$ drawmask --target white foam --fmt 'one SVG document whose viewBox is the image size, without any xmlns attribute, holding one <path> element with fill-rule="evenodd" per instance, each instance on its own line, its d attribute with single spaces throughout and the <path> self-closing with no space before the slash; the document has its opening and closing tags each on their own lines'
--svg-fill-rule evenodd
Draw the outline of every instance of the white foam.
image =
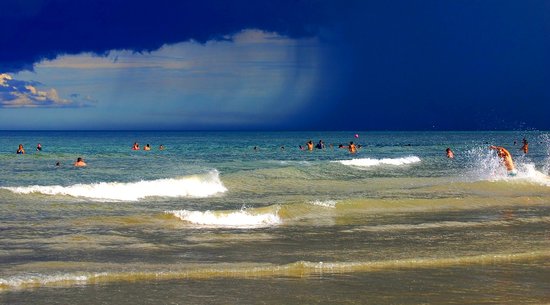
<svg viewBox="0 0 550 305">
<path fill-rule="evenodd" d="M 269 227 L 283 223 L 277 212 L 253 214 L 245 210 L 235 211 L 204 211 L 174 210 L 172 211 L 166 211 L 165 213 L 174 215 L 184 221 L 203 226 L 216 227 L 239 228 L 250 228 Z"/>
<path fill-rule="evenodd" d="M 347 160 L 333 161 L 349 166 L 364 167 L 368 167 L 384 165 L 389 165 L 396 166 L 407 165 L 420 162 L 422 160 L 416 156 L 407 156 L 409 157 L 395 158 L 381 158 L 383 159 L 366 158 Z"/>
<path fill-rule="evenodd" d="M 320 200 L 317 200 L 309 202 L 313 205 L 329 208 L 335 208 L 337 203 L 337 201 L 333 200 L 326 200 L 322 201 Z"/>
<path fill-rule="evenodd" d="M 36 274 L 15 276 L 2 279 L 0 277 L 0 290 L 3 288 L 14 288 L 37 287 L 49 285 L 61 285 L 67 283 L 73 284 L 76 283 L 87 283 L 92 280 L 98 277 L 105 276 L 107 273 L 93 273 L 91 274 L 62 274 L 50 275 Z"/>
<path fill-rule="evenodd" d="M 546 175 L 542 172 L 537 170 L 535 164 L 532 163 L 525 159 L 521 158 L 514 160 L 516 171 L 516 175 L 512 176 L 508 175 L 508 172 L 495 152 L 485 148 L 477 148 L 468 152 L 471 160 L 469 176 L 473 176 L 469 178 L 476 180 L 499 181 L 503 181 L 521 183 L 532 183 L 550 187 L 550 177 Z"/>
<path fill-rule="evenodd" d="M 206 174 L 189 176 L 174 178 L 124 183 L 118 182 L 104 182 L 89 184 L 77 184 L 69 186 L 61 186 L 57 185 L 49 186 L 41 186 L 37 185 L 22 187 L 3 187 L 15 193 L 23 194 L 38 193 L 49 195 L 67 195 L 77 197 L 83 197 L 98 200 L 135 201 L 148 197 L 184 197 L 201 198 L 211 196 L 228 191 L 220 180 L 218 171 L 213 171 Z"/>
<path fill-rule="evenodd" d="M 513 177 L 504 176 L 498 178 L 513 181 L 522 181 L 541 185 L 550 187 L 550 177 L 541 172 L 536 169 L 534 164 L 530 163 L 520 163 L 516 165 L 517 175 Z"/>
</svg>

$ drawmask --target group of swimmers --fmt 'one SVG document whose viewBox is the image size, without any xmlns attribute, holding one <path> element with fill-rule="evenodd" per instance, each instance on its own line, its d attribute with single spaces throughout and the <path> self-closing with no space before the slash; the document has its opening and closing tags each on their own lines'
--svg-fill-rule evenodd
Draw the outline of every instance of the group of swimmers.
<svg viewBox="0 0 550 305">
<path fill-rule="evenodd" d="M 489 148 L 496 151 L 498 156 L 500 157 L 503 164 L 507 170 L 509 175 L 514 176 L 518 174 L 515 168 L 511 154 L 504 147 L 491 145 Z M 326 144 L 321 140 L 314 146 L 313 142 L 310 139 L 306 144 L 306 149 L 311 152 L 314 148 L 319 149 L 324 149 Z M 340 144 L 337 148 L 348 148 L 349 152 L 353 154 L 357 152 L 357 148 L 361 148 L 361 145 L 356 145 L 352 140 L 347 146 Z M 528 142 L 524 137 L 522 141 L 523 145 L 520 149 L 526 154 L 528 153 Z M 446 156 L 450 159 L 454 159 L 454 153 L 450 147 L 446 147 Z M 298 147 L 302 150 L 305 148 L 301 145 Z M 514 145 L 518 142 L 514 141 Z M 331 149 L 333 144 L 330 144 Z"/>
<path fill-rule="evenodd" d="M 138 142 L 134 142 L 133 147 L 132 145 L 132 150 L 140 150 L 140 147 Z M 144 151 L 150 151 L 151 149 L 151 148 L 150 144 L 146 144 L 143 148 Z M 159 147 L 159 150 L 164 150 L 165 148 L 163 144 L 162 143 Z"/>
<path fill-rule="evenodd" d="M 19 144 L 18 148 L 16 152 L 18 154 L 25 154 L 25 150 L 22 144 Z M 41 143 L 38 143 L 36 149 L 37 151 L 41 151 L 42 149 Z"/>
<path fill-rule="evenodd" d="M 307 150 L 312 152 L 314 148 L 317 149 L 325 149 L 326 147 L 325 143 L 321 140 L 315 145 L 313 144 L 312 140 L 309 140 L 309 141 L 305 143 L 305 149 L 303 145 L 299 145 L 299 149 L 302 150 L 306 149 Z M 358 148 L 361 148 L 361 145 L 357 145 L 352 141 L 350 141 L 349 145 L 338 144 L 340 145 L 337 147 L 341 149 L 346 148 L 350 151 L 349 152 L 353 154 L 356 153 Z M 333 148 L 333 144 L 330 144 L 328 147 Z"/>
<path fill-rule="evenodd" d="M 76 161 L 72 164 L 76 167 L 83 167 L 88 166 L 82 157 L 78 157 Z M 19 144 L 16 154 L 26 154 L 23 144 Z M 138 142 L 134 142 L 132 149 L 135 150 L 140 150 Z M 142 149 L 146 151 L 152 150 L 149 144 L 145 144 L 147 145 Z M 41 143 L 38 143 L 36 149 L 38 151 L 42 151 L 42 147 Z M 159 146 L 159 150 L 163 150 L 166 148 L 162 144 Z M 57 167 L 61 166 L 61 162 L 56 162 L 56 167 Z"/>
<path fill-rule="evenodd" d="M 496 151 L 506 169 L 507 169 L 509 175 L 514 176 L 517 174 L 512 157 L 509 151 L 504 148 L 505 147 L 492 145 L 488 148 Z M 314 149 L 324 149 L 326 148 L 325 144 L 321 139 L 315 146 L 310 139 L 305 145 L 305 149 L 301 144 L 298 149 L 302 150 L 306 149 L 311 152 Z M 361 145 L 356 145 L 352 140 L 348 145 L 339 144 L 338 149 L 347 148 L 351 154 L 356 153 L 358 148 L 361 148 Z M 73 165 L 76 167 L 83 167 L 87 166 L 82 157 L 78 157 Z M 527 155 L 529 148 L 528 141 L 523 137 L 521 150 Z M 454 159 L 454 153 L 449 146 L 446 149 L 446 156 L 450 159 Z M 22 144 L 19 144 L 16 154 L 25 154 L 25 150 Z M 140 150 L 139 143 L 135 141 L 131 150 Z M 143 148 L 144 151 L 152 150 L 150 144 L 146 144 Z M 42 147 L 41 143 L 37 143 L 36 151 L 42 151 Z M 166 148 L 161 144 L 158 150 L 163 150 Z M 58 161 L 55 166 L 61 166 Z M 330 148 L 333 148 L 333 144 L 329 144 Z M 516 145 L 518 141 L 514 141 L 514 145 Z M 284 150 L 284 145 L 280 148 Z M 257 146 L 253 148 L 257 151 Z"/>
<path fill-rule="evenodd" d="M 500 157 L 503 164 L 508 171 L 508 175 L 513 176 L 518 175 L 510 152 L 503 147 L 499 146 L 492 145 L 488 148 L 496 151 L 498 156 Z M 311 152 L 314 148 L 319 149 L 325 149 L 325 143 L 321 140 L 314 146 L 313 142 L 310 139 L 306 144 L 306 149 Z M 337 148 L 347 148 L 351 154 L 356 153 L 358 148 L 361 148 L 361 145 L 356 145 L 352 140 L 347 146 L 340 144 Z M 524 137 L 522 141 L 523 145 L 520 149 L 527 155 L 529 149 L 527 140 Z M 446 147 L 446 156 L 450 159 L 454 159 L 454 153 L 450 147 Z M 298 146 L 302 150 L 305 148 L 301 145 Z M 517 141 L 514 141 L 514 145 L 516 145 Z M 331 143 L 330 145 L 331 149 L 333 146 Z"/>
<path fill-rule="evenodd" d="M 73 165 L 76 167 L 83 167 L 87 166 L 82 157 L 78 157 L 76 161 L 75 161 Z M 24 147 L 22 144 L 19 144 L 16 154 L 26 154 Z M 36 149 L 38 151 L 42 151 L 42 147 L 41 143 L 38 143 Z M 56 166 L 58 167 L 62 165 L 61 164 L 60 162 L 56 162 Z"/>
</svg>

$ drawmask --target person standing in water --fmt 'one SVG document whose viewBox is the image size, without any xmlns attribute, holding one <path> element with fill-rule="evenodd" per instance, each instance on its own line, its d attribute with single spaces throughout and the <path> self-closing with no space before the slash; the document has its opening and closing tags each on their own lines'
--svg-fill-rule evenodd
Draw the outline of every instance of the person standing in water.
<svg viewBox="0 0 550 305">
<path fill-rule="evenodd" d="M 527 142 L 526 138 L 523 138 L 522 142 L 523 144 L 521 149 L 524 153 L 525 154 L 529 153 L 528 152 L 528 140 Z"/>
<path fill-rule="evenodd" d="M 517 175 L 517 172 L 514 165 L 511 154 L 505 148 L 498 146 L 491 145 L 493 146 L 488 147 L 493 150 L 496 150 L 497 154 L 502 160 L 502 162 L 506 168 L 509 176 L 513 176 Z"/>
<path fill-rule="evenodd" d="M 325 147 L 325 145 L 323 141 L 321 140 L 319 140 L 318 144 L 316 146 L 317 149 L 324 149 Z"/>
<path fill-rule="evenodd" d="M 353 154 L 357 152 L 357 148 L 353 141 L 352 140 L 349 144 L 348 148 L 349 152 Z"/>
<path fill-rule="evenodd" d="M 78 157 L 76 162 L 74 164 L 75 167 L 83 167 L 87 166 L 87 165 L 81 157 Z"/>
<path fill-rule="evenodd" d="M 447 158 L 452 159 L 454 159 L 454 152 L 448 147 L 446 150 L 446 154 Z"/>
<path fill-rule="evenodd" d="M 25 154 L 25 151 L 22 144 L 19 144 L 18 148 L 16 152 L 18 154 Z"/>
</svg>

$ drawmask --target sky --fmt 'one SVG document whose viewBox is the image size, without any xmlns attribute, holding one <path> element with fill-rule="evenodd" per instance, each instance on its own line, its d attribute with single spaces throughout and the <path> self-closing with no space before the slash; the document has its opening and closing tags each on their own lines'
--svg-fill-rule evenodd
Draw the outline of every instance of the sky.
<svg viewBox="0 0 550 305">
<path fill-rule="evenodd" d="M 0 12 L 0 130 L 403 130 L 550 130 L 550 0 L 390 0 L 386 1 L 258 0 L 172 0 L 143 1 L 139 0 L 4 0 Z"/>
</svg>

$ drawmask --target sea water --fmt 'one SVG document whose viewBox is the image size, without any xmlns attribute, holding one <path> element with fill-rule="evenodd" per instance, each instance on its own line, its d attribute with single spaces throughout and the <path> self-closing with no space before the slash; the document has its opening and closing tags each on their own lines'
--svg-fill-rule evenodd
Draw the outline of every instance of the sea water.
<svg viewBox="0 0 550 305">
<path fill-rule="evenodd" d="M 550 133 L 546 132 L 116 132 L 6 132 L 0 134 L 0 304 L 377 304 L 384 303 L 537 304 L 550 302 Z M 519 174 L 510 178 L 490 144 L 504 146 L 512 153 Z M 338 146 L 352 141 L 362 146 L 355 155 Z M 308 140 L 325 142 L 325 149 L 303 150 Z M 153 147 L 150 151 L 132 151 L 133 142 Z M 80 169 L 72 166 L 78 156 L 89 165 Z M 524 136 L 530 143 L 527 155 L 520 149 Z M 16 155 L 17 145 L 24 144 L 26 155 Z M 444 155 L 448 146 L 456 153 L 453 160 Z"/>
</svg>

